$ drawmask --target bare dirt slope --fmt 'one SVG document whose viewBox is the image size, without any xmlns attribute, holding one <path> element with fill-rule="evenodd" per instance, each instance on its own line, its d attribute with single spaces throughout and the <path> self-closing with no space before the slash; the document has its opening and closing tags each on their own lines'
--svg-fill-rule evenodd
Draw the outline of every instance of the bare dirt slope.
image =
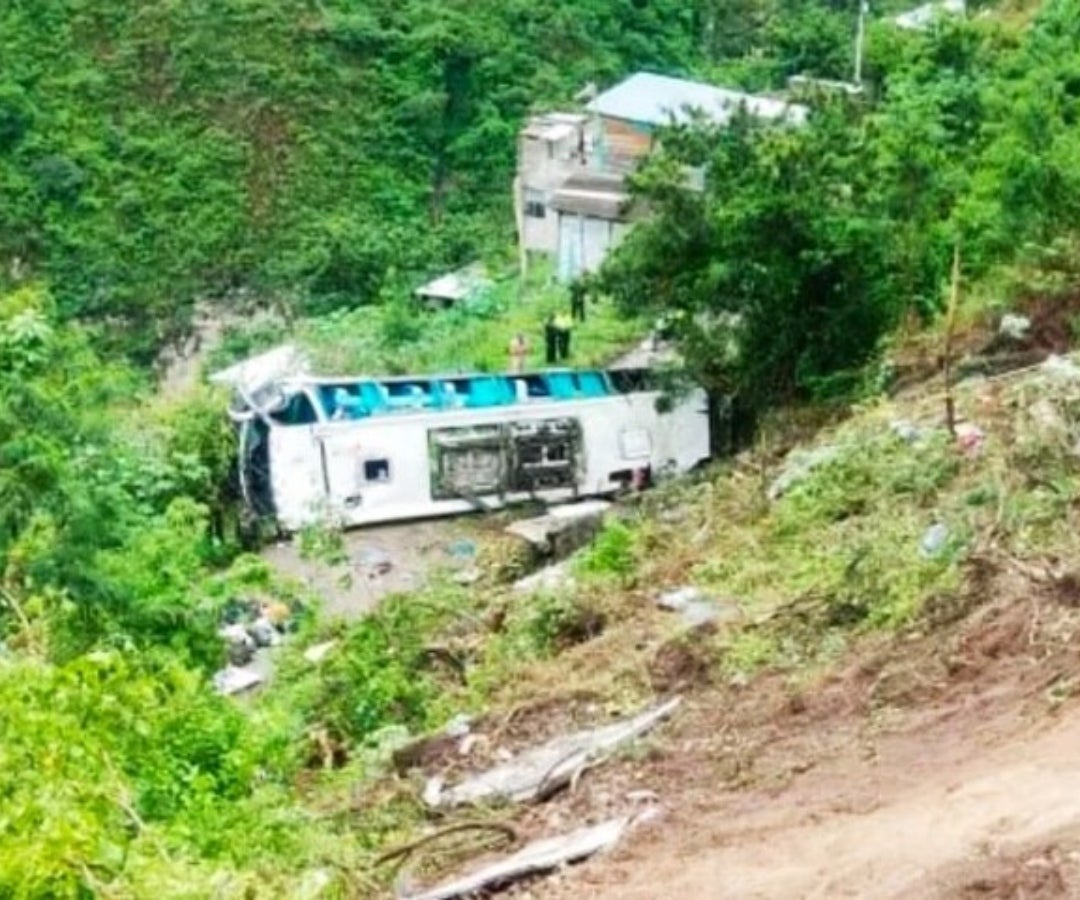
<svg viewBox="0 0 1080 900">
<path fill-rule="evenodd" d="M 1080 705 L 1071 697 L 1080 668 L 1073 639 L 1078 624 L 1072 580 L 1052 589 L 1013 576 L 993 578 L 994 600 L 942 634 L 860 651 L 849 666 L 803 692 L 776 676 L 739 690 L 712 690 L 695 696 L 688 712 L 659 739 L 647 764 L 628 763 L 600 776 L 567 803 L 579 813 L 594 812 L 597 798 L 614 798 L 618 807 L 632 787 L 653 789 L 658 797 L 658 815 L 632 833 L 617 850 L 532 890 L 548 898 L 639 898 L 999 898 L 1080 897 Z"/>
</svg>

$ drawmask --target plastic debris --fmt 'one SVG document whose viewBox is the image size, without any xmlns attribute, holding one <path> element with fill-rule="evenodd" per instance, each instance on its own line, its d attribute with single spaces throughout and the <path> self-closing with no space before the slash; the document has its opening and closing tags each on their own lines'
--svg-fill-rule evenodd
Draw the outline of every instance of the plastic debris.
<svg viewBox="0 0 1080 900">
<path fill-rule="evenodd" d="M 477 553 L 477 547 L 475 542 L 467 539 L 460 539 L 451 543 L 447 548 L 447 553 L 452 557 L 456 559 L 470 559 L 475 557 Z"/>
<path fill-rule="evenodd" d="M 230 665 L 216 673 L 213 677 L 213 683 L 216 690 L 220 693 L 226 695 L 233 695 L 251 689 L 263 681 L 262 676 L 250 669 Z"/>
<path fill-rule="evenodd" d="M 836 445 L 825 445 L 811 450 L 795 450 L 788 454 L 781 474 L 773 481 L 768 490 L 768 498 L 774 502 L 803 480 L 815 469 L 830 462 L 838 456 L 841 448 Z"/>
<path fill-rule="evenodd" d="M 321 662 L 334 648 L 337 644 L 337 640 L 328 640 L 311 646 L 305 650 L 303 656 L 305 660 L 313 664 Z"/>
<path fill-rule="evenodd" d="M 699 588 L 692 586 L 686 586 L 661 594 L 656 601 L 657 605 L 664 609 L 679 613 L 685 625 L 692 628 L 724 619 L 736 617 L 739 613 L 738 609 L 722 609 L 716 601 L 703 593 Z"/>
<path fill-rule="evenodd" d="M 925 559 L 933 559 L 939 557 L 944 550 L 950 534 L 949 528 L 944 523 L 936 523 L 925 531 L 920 541 L 920 555 Z"/>
<path fill-rule="evenodd" d="M 963 453 L 969 456 L 976 456 L 981 453 L 985 439 L 985 433 L 979 426 L 969 423 L 964 423 L 956 426 L 956 436 L 957 444 Z"/>
<path fill-rule="evenodd" d="M 471 717 L 464 713 L 459 713 L 452 718 L 443 729 L 444 733 L 452 737 L 463 737 L 469 734 L 471 730 Z"/>
<path fill-rule="evenodd" d="M 1031 320 L 1026 316 L 1008 313 L 1002 316 L 999 327 L 999 334 L 1012 340 L 1020 341 L 1027 337 L 1031 327 Z"/>
<path fill-rule="evenodd" d="M 910 444 L 916 444 L 922 437 L 922 430 L 908 420 L 896 420 L 890 423 L 890 429 L 895 436 L 905 443 Z"/>
<path fill-rule="evenodd" d="M 248 626 L 248 631 L 255 643 L 259 647 L 269 647 L 277 645 L 280 641 L 280 636 L 277 630 L 269 619 L 262 615 Z"/>
</svg>

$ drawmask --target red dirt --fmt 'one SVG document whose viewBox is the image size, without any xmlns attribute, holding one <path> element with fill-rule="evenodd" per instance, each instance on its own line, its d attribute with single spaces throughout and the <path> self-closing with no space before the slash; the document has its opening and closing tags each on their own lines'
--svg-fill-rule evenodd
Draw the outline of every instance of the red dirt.
<svg viewBox="0 0 1080 900">
<path fill-rule="evenodd" d="M 931 633 L 865 643 L 834 675 L 797 690 L 778 674 L 764 676 L 746 688 L 712 688 L 694 696 L 672 724 L 647 742 L 636 755 L 587 774 L 575 792 L 529 811 L 522 822 L 527 832 L 548 833 L 640 808 L 642 788 L 657 794 L 655 816 L 631 832 L 614 852 L 529 888 L 530 895 L 551 898 L 717 898 L 858 897 L 1017 898 L 1080 897 L 1080 706 L 1070 697 L 1080 681 L 1080 656 L 1072 638 L 1080 629 L 1071 580 L 1038 569 L 990 563 L 979 575 L 994 602 L 978 607 L 962 621 Z"/>
</svg>

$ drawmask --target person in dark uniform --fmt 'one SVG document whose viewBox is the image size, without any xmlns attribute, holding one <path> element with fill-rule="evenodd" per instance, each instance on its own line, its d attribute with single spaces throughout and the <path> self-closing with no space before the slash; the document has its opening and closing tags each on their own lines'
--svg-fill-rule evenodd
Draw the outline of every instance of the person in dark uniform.
<svg viewBox="0 0 1080 900">
<path fill-rule="evenodd" d="M 564 362 L 569 358 L 571 333 L 573 326 L 573 320 L 571 316 L 565 312 L 559 312 L 554 319 L 554 324 L 556 336 L 557 352 L 557 357 L 560 362 Z"/>
<path fill-rule="evenodd" d="M 544 329 L 544 333 L 546 357 L 546 361 L 548 365 L 554 365 L 558 359 L 558 352 L 559 336 L 554 314 L 550 314 L 545 322 Z"/>
<path fill-rule="evenodd" d="M 580 322 L 584 322 L 586 317 L 586 298 L 588 291 L 588 287 L 584 275 L 573 281 L 570 287 L 570 303 L 571 315 L 574 320 Z"/>
</svg>

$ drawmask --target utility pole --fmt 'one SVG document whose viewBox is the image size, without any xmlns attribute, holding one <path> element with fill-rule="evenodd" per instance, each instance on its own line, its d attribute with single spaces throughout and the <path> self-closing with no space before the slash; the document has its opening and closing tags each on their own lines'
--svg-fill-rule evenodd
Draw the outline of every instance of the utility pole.
<svg viewBox="0 0 1080 900">
<path fill-rule="evenodd" d="M 862 82 L 863 50 L 864 46 L 866 17 L 869 11 L 869 0 L 859 0 L 859 8 L 855 46 L 854 83 L 861 88 Z"/>
</svg>

